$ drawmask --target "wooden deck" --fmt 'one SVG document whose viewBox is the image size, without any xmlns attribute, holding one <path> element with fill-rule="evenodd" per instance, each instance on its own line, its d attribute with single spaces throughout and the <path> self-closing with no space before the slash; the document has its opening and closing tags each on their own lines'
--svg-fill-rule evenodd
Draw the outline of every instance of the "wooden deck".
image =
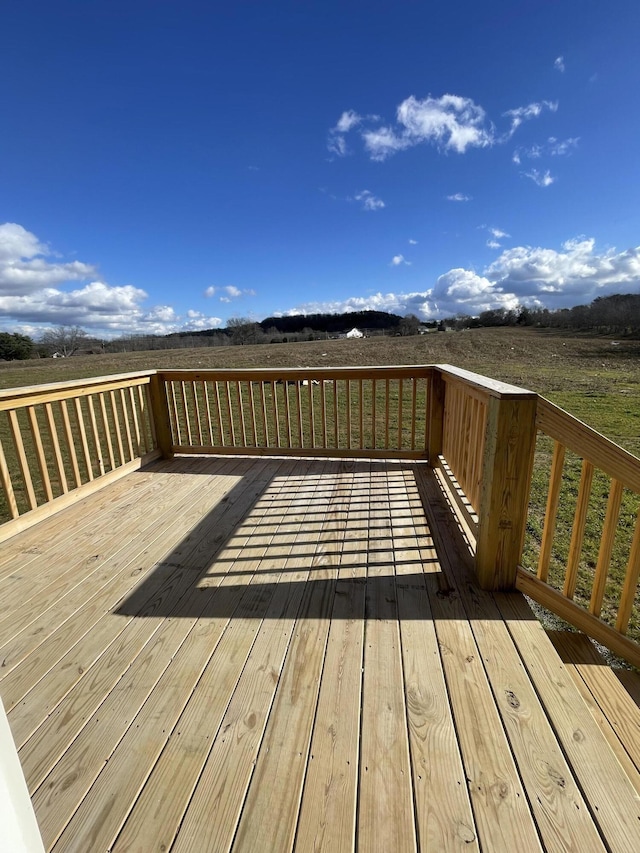
<svg viewBox="0 0 640 853">
<path fill-rule="evenodd" d="M 477 590 L 469 572 L 469 552 L 432 471 L 419 463 L 182 457 L 130 475 L 3 544 L 0 553 L 0 687 L 46 847 L 59 851 L 343 851 L 485 850 L 490 851 L 640 850 L 640 776 L 632 758 L 606 738 L 564 663 L 519 593 L 494 595 Z"/>
</svg>

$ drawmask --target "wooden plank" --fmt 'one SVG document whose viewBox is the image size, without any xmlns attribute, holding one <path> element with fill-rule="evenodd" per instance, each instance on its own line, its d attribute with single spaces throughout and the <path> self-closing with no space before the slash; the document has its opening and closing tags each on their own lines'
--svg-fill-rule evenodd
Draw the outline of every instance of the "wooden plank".
<svg viewBox="0 0 640 853">
<path fill-rule="evenodd" d="M 244 407 L 240 382 L 238 379 L 235 384 L 236 392 L 238 403 L 238 415 L 240 423 L 241 435 L 241 443 L 243 447 L 247 445 L 245 417 Z"/>
<path fill-rule="evenodd" d="M 98 396 L 104 435 L 106 441 L 109 460 L 109 465 L 111 471 L 116 467 L 115 463 L 111 430 L 108 418 L 104 393 Z"/>
<path fill-rule="evenodd" d="M 593 644 L 584 634 L 567 631 L 548 631 L 547 634 L 570 673 L 598 723 L 639 794 L 640 790 L 640 710 L 611 668 L 597 651 Z M 631 761 L 633 769 L 625 762 L 622 753 L 626 753 L 626 759 Z M 614 738 L 608 736 L 609 732 L 613 732 Z"/>
<path fill-rule="evenodd" d="M 85 425 L 84 420 L 84 414 L 81 407 L 79 398 L 74 398 L 73 401 L 80 438 L 80 443 L 83 453 L 88 482 L 92 481 L 94 477 L 92 462 L 89 450 Z"/>
<path fill-rule="evenodd" d="M 133 437 L 135 440 L 135 445 L 134 452 L 135 456 L 140 456 L 143 452 L 140 424 L 138 417 L 136 398 L 133 387 L 129 387 L 130 406 L 133 423 Z M 202 443 L 201 436 L 200 437 L 200 443 Z"/>
<path fill-rule="evenodd" d="M 640 460 L 636 457 L 560 408 L 543 398 L 539 398 L 536 418 L 539 430 L 559 441 L 582 458 L 586 459 L 613 479 L 619 480 L 628 488 L 640 494 Z"/>
<path fill-rule="evenodd" d="M 39 558 L 51 547 L 57 546 L 61 540 L 70 541 L 75 531 L 60 525 L 57 512 L 50 514 L 48 521 L 43 521 L 38 528 L 23 531 L 19 537 L 5 540 L 0 553 L 0 579 L 14 571 L 17 559 L 23 572 L 31 561 Z M 143 471 L 139 472 L 127 482 L 116 482 L 107 492 L 93 489 L 98 493 L 89 501 L 90 507 L 89 512 L 102 513 L 108 505 L 121 499 L 127 499 L 127 494 L 135 498 L 137 490 L 146 484 L 157 470 L 158 463 L 152 463 Z M 73 510 L 69 509 L 66 514 L 71 524 L 79 531 L 89 523 L 95 523 L 94 519 L 86 517 L 79 506 Z M 0 541 L 4 529 L 13 522 L 0 526 Z M 23 521 L 31 517 L 31 512 L 19 521 Z M 59 496 L 58 501 L 62 501 L 65 496 Z"/>
<path fill-rule="evenodd" d="M 293 843 L 313 724 L 334 596 L 337 558 L 334 551 L 325 552 L 324 539 L 333 536 L 332 531 L 320 531 L 320 542 L 313 555 L 307 555 L 312 582 L 306 585 L 296 625 L 258 756 L 254 772 L 233 843 L 233 850 L 289 850 Z"/>
<path fill-rule="evenodd" d="M 208 436 L 208 441 L 209 445 L 213 445 L 215 442 L 213 428 L 213 422 L 211 412 L 211 403 L 210 401 L 208 383 L 204 380 L 202 384 L 204 401 L 205 403 L 206 427 Z M 254 433 L 255 431 L 255 421 L 254 423 Z"/>
<path fill-rule="evenodd" d="M 68 485 L 61 452 L 55 420 L 51 403 L 46 403 L 44 407 L 46 420 L 52 447 L 54 454 L 54 459 L 61 488 L 64 495 L 68 492 Z"/>
<path fill-rule="evenodd" d="M 588 510 L 594 471 L 593 465 L 587 460 L 583 460 L 582 469 L 570 544 L 563 593 L 568 598 L 573 599 L 575 592 Z"/>
<path fill-rule="evenodd" d="M 120 464 L 122 465 L 126 464 L 119 413 L 116 398 L 115 392 L 111 391 L 109 395 L 113 415 L 115 431 L 116 431 L 116 438 L 120 460 Z"/>
<path fill-rule="evenodd" d="M 189 381 L 207 379 L 217 379 L 221 381 L 251 380 L 265 382 L 285 380 L 299 382 L 307 380 L 350 380 L 369 379 L 373 377 L 397 379 L 409 379 L 415 376 L 428 376 L 435 367 L 427 365 L 398 365 L 386 366 L 377 365 L 373 366 L 293 368 L 239 368 L 207 370 L 164 370 L 159 372 L 165 379 L 175 381 Z M 533 392 L 523 390 L 494 381 L 478 375 L 462 371 L 482 383 L 489 383 L 493 387 L 507 389 L 506 393 L 511 389 L 515 395 L 536 396 Z M 457 370 L 447 365 L 438 368 L 447 368 L 450 372 Z"/>
<path fill-rule="evenodd" d="M 151 533 L 159 518 L 164 518 L 161 528 L 172 522 L 172 512 L 166 513 L 166 502 L 156 500 L 161 491 L 151 485 L 145 492 L 137 491 L 136 505 L 145 507 L 145 514 L 137 514 L 126 527 L 127 537 L 114 541 L 113 533 L 114 521 L 121 507 L 128 508 L 125 502 L 114 505 L 95 523 L 73 534 L 73 556 L 69 555 L 68 542 L 64 541 L 57 546 L 52 543 L 42 559 L 32 561 L 27 572 L 12 583 L 5 581 L 2 586 L 2 601 L 0 633 L 0 658 L 2 665 L 0 678 L 4 679 L 19 662 L 44 642 L 79 609 L 84 607 L 83 620 L 89 609 L 95 607 L 94 599 L 101 593 L 103 604 L 97 608 L 108 607 L 108 599 L 100 590 L 125 582 L 123 593 L 136 582 L 139 572 L 127 573 L 130 580 L 119 581 L 119 575 L 134 557 L 134 539 L 144 531 L 142 550 L 151 539 Z M 175 501 L 190 487 L 186 481 L 172 485 L 172 496 Z M 77 625 L 70 625 L 60 638 L 68 649 Z M 212 478 L 211 489 L 216 487 L 216 478 Z"/>
<path fill-rule="evenodd" d="M 282 446 L 276 449 L 272 444 L 269 448 L 263 447 L 232 447 L 228 446 L 208 447 L 203 447 L 184 445 L 174 445 L 172 449 L 177 454 L 225 455 L 260 456 L 284 456 L 320 458 L 367 459 L 392 460 L 396 459 L 413 460 L 424 460 L 424 451 L 419 451 L 388 449 L 366 449 L 362 450 L 355 448 L 348 449 L 344 447 L 339 449 L 329 448 L 303 448 L 295 447 L 289 448 Z"/>
<path fill-rule="evenodd" d="M 8 411 L 9 426 L 18 459 L 22 479 L 27 496 L 29 505 L 32 510 L 37 507 L 37 502 L 33 485 L 29 464 L 25 450 L 21 430 L 16 411 L 12 409 Z"/>
<path fill-rule="evenodd" d="M 1 439 L 0 442 L 0 481 L 2 485 L 9 513 L 12 519 L 17 519 L 20 515 L 7 462 Z"/>
<path fill-rule="evenodd" d="M 404 482 L 406 491 L 401 501 L 396 498 L 391 503 L 394 554 L 396 562 L 396 585 L 401 632 L 402 652 L 418 841 L 420 850 L 478 850 L 478 840 L 443 670 L 433 616 L 425 584 L 423 563 L 437 567 L 437 553 L 429 543 L 431 537 L 415 480 L 414 469 L 404 466 L 398 475 Z"/>
<path fill-rule="evenodd" d="M 15 719 L 14 734 L 17 742 L 22 742 L 46 716 L 43 707 L 49 712 L 86 673 L 124 629 L 135 614 L 132 610 L 136 602 L 142 609 L 149 600 L 153 605 L 154 597 L 163 584 L 171 592 L 172 584 L 184 576 L 184 571 L 176 569 L 171 561 L 164 561 L 148 578 L 142 580 L 138 588 L 119 604 L 119 611 L 124 618 L 112 620 L 108 607 L 99 609 L 97 617 L 101 629 L 95 629 L 96 615 L 93 606 L 79 610 L 71 630 L 69 625 L 63 625 L 49 638 L 41 653 L 32 656 L 3 680 L 3 695 L 8 707 L 13 708 L 10 719 Z M 202 509 L 212 497 L 207 492 L 207 479 L 195 477 L 178 502 L 173 502 L 173 522 L 157 525 L 152 538 L 144 534 L 136 538 L 128 545 L 130 558 L 146 559 L 146 566 L 151 567 L 166 554 L 168 548 L 182 536 L 181 548 L 187 548 L 192 541 L 191 535 L 185 536 L 201 516 Z M 221 506 L 223 515 L 233 507 L 234 501 L 227 500 Z M 20 706 L 15 705 L 29 691 L 29 699 Z M 77 647 L 72 644 L 90 630 L 86 637 Z M 134 572 L 134 580 L 138 581 L 138 572 Z"/>
<path fill-rule="evenodd" d="M 236 446 L 236 435 L 233 414 L 231 404 L 230 387 L 229 380 L 223 384 L 224 392 L 224 396 L 226 407 L 226 412 L 228 420 L 231 446 Z"/>
<path fill-rule="evenodd" d="M 610 490 L 595 573 L 589 609 L 595 616 L 600 616 L 610 562 L 614 544 L 622 499 L 623 489 L 622 482 L 614 480 Z"/>
<path fill-rule="evenodd" d="M 522 597 L 516 594 L 496 597 L 500 609 L 533 683 L 582 790 L 590 810 L 610 848 L 631 853 L 640 849 L 640 799 L 583 700 L 541 626 Z M 594 772 L 594 756 L 597 756 L 597 772 Z"/>
<path fill-rule="evenodd" d="M 539 581 L 539 579 L 521 567 L 518 567 L 516 582 L 517 589 L 595 640 L 636 667 L 640 668 L 640 645 L 622 634 L 553 588 Z"/>
<path fill-rule="evenodd" d="M 224 742 L 229 740 L 228 726 L 219 727 L 229 701 L 229 694 L 220 688 L 220 677 L 228 661 L 234 665 L 241 681 L 245 677 L 240 664 L 250 653 L 240 654 L 240 645 L 256 638 L 251 651 L 251 659 L 255 658 L 257 645 L 267 640 L 264 650 L 269 655 L 269 648 L 281 641 L 279 634 L 283 634 L 280 617 L 283 603 L 279 586 L 264 613 L 268 628 L 255 619 L 262 614 L 255 612 L 234 613 L 234 620 L 223 641 L 228 646 L 218 651 L 218 666 L 207 671 L 207 677 L 200 680 L 178 722 L 179 736 L 172 738 L 156 764 L 118 838 L 117 849 L 126 850 L 136 846 L 161 848 L 163 844 L 168 849 L 174 838 L 216 736 Z M 248 522 L 246 540 L 251 557 L 246 563 L 246 550 L 240 551 L 244 574 L 250 578 L 249 583 L 260 584 L 264 558 L 275 539 L 279 542 L 284 537 L 280 532 L 282 525 L 275 525 L 271 535 L 260 548 L 251 547 L 252 537 L 262 527 L 259 513 L 253 513 L 254 528 Z M 251 664 L 253 678 L 266 678 L 271 694 L 274 689 L 273 673 L 278 654 L 263 666 Z M 295 506 L 306 504 L 307 491 L 299 487 L 287 492 L 291 516 L 295 516 Z M 261 500 L 261 511 L 268 511 L 270 502 L 277 498 L 288 480 L 282 476 L 283 483 Z M 256 721 L 244 707 L 243 720 L 249 736 L 254 732 Z M 220 586 L 233 579 L 233 561 Z M 278 579 L 278 569 L 274 566 L 273 580 Z M 218 799 L 211 796 L 209 804 L 218 803 Z M 282 514 L 283 521 L 290 516 Z"/>
<path fill-rule="evenodd" d="M 621 669 L 615 669 L 614 673 L 636 705 L 636 706 L 640 707 L 640 674 L 636 671 Z"/>
<path fill-rule="evenodd" d="M 96 458 L 100 476 L 105 475 L 105 468 L 101 444 L 98 429 L 93 396 L 88 396 L 87 401 L 93 438 L 96 452 Z"/>
<path fill-rule="evenodd" d="M 427 411 L 425 444 L 430 465 L 434 466 L 438 457 L 443 451 L 443 424 L 444 420 L 445 384 L 441 375 L 438 371 L 434 371 L 430 374 L 427 389 Z"/>
<path fill-rule="evenodd" d="M 473 391 L 479 391 L 485 401 L 488 396 L 517 398 L 536 398 L 535 393 L 526 389 L 496 380 L 450 365 L 437 364 L 431 367 L 439 371 L 447 382 L 457 382 Z"/>
<path fill-rule="evenodd" d="M 346 472 L 340 476 L 332 515 L 337 557 L 340 563 L 324 665 L 294 848 L 301 853 L 306 850 L 349 851 L 354 849 L 357 799 L 364 616 L 366 564 L 361 578 L 354 571 L 351 554 L 340 545 L 360 529 L 360 518 L 367 519 L 357 499 L 360 490 L 352 472 Z"/>
<path fill-rule="evenodd" d="M 38 405 L 66 400 L 84 396 L 115 388 L 141 384 L 148 384 L 151 376 L 155 375 L 156 370 L 138 372 L 53 383 L 47 383 L 34 386 L 19 387 L 0 390 L 0 411 L 31 405 Z"/>
<path fill-rule="evenodd" d="M 393 547 L 389 509 L 389 496 L 386 474 L 375 466 L 371 473 L 371 502 L 369 532 L 369 555 L 367 581 L 360 768 L 360 785 L 357 826 L 358 846 L 367 851 L 412 851 L 417 849 L 414 818 L 412 785 L 395 583 Z"/>
<path fill-rule="evenodd" d="M 555 440 L 546 505 L 543 533 L 539 557 L 537 573 L 540 580 L 546 582 L 548 578 L 548 572 L 556 525 L 566 448 L 559 442 Z"/>
<path fill-rule="evenodd" d="M 476 556 L 476 569 L 479 585 L 485 589 L 508 589 L 514 586 L 517 566 L 521 558 L 527 515 L 529 490 L 535 450 L 535 415 L 536 397 L 522 399 L 489 399 L 483 458 L 481 495 L 478 510 L 478 526 Z"/>
<path fill-rule="evenodd" d="M 126 398 L 125 389 L 120 389 L 120 396 L 122 407 L 122 411 L 128 450 L 129 454 L 129 461 L 130 461 L 137 457 L 134 451 L 132 437 L 130 421 L 130 416 L 126 402 Z M 186 413 L 186 405 L 185 407 L 185 414 L 187 418 L 187 425 L 188 423 L 188 416 Z M 191 436 L 189 431 L 189 443 L 191 443 Z"/>
<path fill-rule="evenodd" d="M 35 408 L 31 406 L 27 408 L 27 414 L 32 438 L 36 452 L 36 457 L 47 502 L 53 500 L 53 494 L 45 455 L 43 447 L 39 425 L 37 419 Z"/>
<path fill-rule="evenodd" d="M 152 687 L 163 688 L 169 678 L 180 680 L 184 671 L 191 672 L 197 659 L 210 658 L 201 678 L 186 691 L 186 696 L 180 700 L 187 709 L 177 722 L 180 730 L 168 749 L 180 753 L 188 738 L 202 747 L 202 731 L 211 731 L 212 718 L 221 717 L 233 692 L 255 638 L 260 619 L 266 614 L 274 591 L 258 583 L 237 584 L 231 559 L 220 574 L 208 577 L 206 587 L 190 584 L 190 591 L 169 610 L 162 628 L 153 637 L 153 647 L 139 666 L 137 660 L 132 667 L 145 673 L 141 690 L 139 686 L 140 672 L 128 672 L 124 681 L 108 696 L 95 715 L 95 723 L 101 721 L 99 739 L 91 730 L 90 721 L 64 755 L 63 763 L 44 779 L 34 797 L 44 837 L 55 838 L 79 801 L 85 812 L 85 826 L 91 822 L 91 807 L 82 802 L 85 794 L 95 802 L 97 796 L 92 785 L 109 757 L 109 771 L 98 778 L 97 787 L 113 786 L 119 793 L 111 802 L 108 822 L 99 824 L 95 838 L 104 839 L 104 847 L 109 846 L 135 798 L 136 786 L 146 777 L 154 762 L 131 767 L 131 759 L 118 745 L 124 735 L 124 743 L 138 738 L 149 741 L 150 751 L 157 750 L 157 722 L 142 703 L 159 704 Z M 164 652 L 163 669 L 157 674 L 164 682 L 150 681 L 146 672 L 158 642 L 181 643 L 188 634 L 185 647 L 181 647 L 176 661 L 167 660 Z M 186 556 L 185 568 L 202 568 L 199 561 L 220 533 L 213 521 L 203 533 L 203 542 L 198 545 L 195 563 Z M 161 746 L 172 730 L 169 723 L 159 739 Z M 132 694 L 129 702 L 122 702 L 121 692 Z M 69 767 L 73 767 L 73 782 L 69 783 Z M 171 621 L 174 611 L 183 618 Z M 152 723 L 146 727 L 141 724 L 144 718 Z"/>
<path fill-rule="evenodd" d="M 139 451 L 139 455 L 146 454 L 152 448 L 149 444 L 148 437 L 148 413 L 150 410 L 150 405 L 148 404 L 149 386 L 138 386 L 137 391 L 137 408 L 133 410 L 139 412 L 140 446 Z"/>
<path fill-rule="evenodd" d="M 535 822 L 530 812 L 527 798 L 483 663 L 483 658 L 458 592 L 451 584 L 451 569 L 447 569 L 447 547 L 451 516 L 439 493 L 438 485 L 430 472 L 420 473 L 419 486 L 424 497 L 427 518 L 441 564 L 425 561 L 427 587 L 453 714 L 481 849 L 501 851 L 542 849 Z"/>
<path fill-rule="evenodd" d="M 173 849 L 177 851 L 206 849 L 225 850 L 230 848 L 265 728 L 281 674 L 320 533 L 309 536 L 303 547 L 299 548 L 296 543 L 297 535 L 306 530 L 305 517 L 320 505 L 316 495 L 321 476 L 311 478 L 310 485 L 302 478 L 294 495 L 295 500 L 284 515 L 285 523 L 272 539 L 258 572 L 258 578 L 271 569 L 275 593 L 235 691 L 221 721 L 220 729 L 205 763 L 192 799 L 181 824 L 177 813 L 173 821 L 173 829 L 162 836 L 171 839 L 180 826 L 180 832 Z"/>
<path fill-rule="evenodd" d="M 616 630 L 622 633 L 626 633 L 629 621 L 635 600 L 640 572 L 640 509 L 637 514 L 635 528 L 625 575 L 625 579 L 621 596 L 616 622 Z"/>
<path fill-rule="evenodd" d="M 146 456 L 132 461 L 110 472 L 99 478 L 81 485 L 72 491 L 58 497 L 51 502 L 43 505 L 31 511 L 0 526 L 0 543 L 20 532 L 24 531 L 66 508 L 127 475 L 156 460 L 160 455 L 159 451 L 153 451 Z"/>
</svg>

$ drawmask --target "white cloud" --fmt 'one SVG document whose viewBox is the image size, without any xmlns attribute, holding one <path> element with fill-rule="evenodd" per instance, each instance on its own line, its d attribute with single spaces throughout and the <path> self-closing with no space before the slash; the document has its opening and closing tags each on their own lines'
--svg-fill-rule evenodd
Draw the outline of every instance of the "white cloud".
<svg viewBox="0 0 640 853">
<path fill-rule="evenodd" d="M 408 241 L 409 244 L 412 245 L 417 245 L 418 243 L 418 241 L 410 238 Z"/>
<path fill-rule="evenodd" d="M 538 117 L 546 110 L 554 112 L 559 108 L 557 102 L 545 100 L 507 111 L 502 115 L 510 120 L 510 129 L 500 136 L 483 108 L 470 98 L 452 94 L 445 94 L 438 98 L 430 96 L 420 99 L 412 95 L 401 102 L 397 108 L 395 125 L 380 124 L 380 117 L 372 115 L 363 116 L 353 110 L 344 111 L 335 126 L 329 130 L 328 147 L 333 154 L 344 157 L 348 152 L 346 135 L 355 130 L 362 138 L 366 150 L 372 160 L 383 161 L 397 152 L 425 143 L 431 143 L 444 152 L 453 151 L 463 154 L 470 148 L 483 148 L 506 142 L 523 122 Z"/>
<path fill-rule="evenodd" d="M 447 200 L 455 202 L 466 202 L 471 200 L 473 197 L 459 192 L 454 194 L 446 196 Z"/>
<path fill-rule="evenodd" d="M 487 231 L 491 234 L 491 238 L 487 240 L 486 245 L 492 249 L 496 249 L 501 248 L 502 244 L 498 241 L 510 237 L 510 234 L 499 228 L 486 226 L 479 226 Z"/>
<path fill-rule="evenodd" d="M 396 254 L 392 259 L 389 266 L 411 265 L 411 262 L 406 260 L 402 254 Z"/>
<path fill-rule="evenodd" d="M 243 296 L 255 296 L 257 292 L 253 289 L 241 289 L 232 285 L 222 287 L 210 286 L 204 291 L 205 297 L 211 298 L 217 293 L 223 293 L 224 295 L 219 296 L 219 302 L 228 303 Z"/>
<path fill-rule="evenodd" d="M 53 254 L 47 245 L 40 242 L 36 236 L 18 224 L 12 223 L 0 224 L 0 295 L 24 295 L 62 282 L 84 280 L 97 274 L 94 266 L 76 261 L 65 263 L 47 261 Z"/>
<path fill-rule="evenodd" d="M 539 159 L 544 156 L 569 156 L 576 148 L 579 141 L 578 137 L 559 140 L 554 137 L 549 137 L 546 143 L 538 144 L 528 147 L 521 147 L 515 150 L 512 156 L 513 163 L 520 164 L 523 158 L 534 159 Z"/>
<path fill-rule="evenodd" d="M 377 293 L 362 297 L 353 296 L 340 301 L 307 303 L 284 313 L 336 312 L 366 310 L 382 310 L 401 314 L 414 313 L 423 319 L 448 317 L 461 313 L 476 315 L 483 311 L 498 308 L 514 309 L 520 304 L 558 308 L 591 301 L 599 296 L 640 289 L 640 246 L 620 252 L 613 249 L 597 254 L 593 238 L 580 238 L 564 242 L 560 250 L 524 246 L 506 250 L 481 272 L 460 268 L 450 270 L 437 278 L 434 285 L 420 292 Z"/>
<path fill-rule="evenodd" d="M 334 154 L 341 157 L 345 156 L 348 152 L 345 136 L 348 132 L 359 125 L 363 120 L 361 116 L 353 110 L 348 110 L 343 112 L 335 126 L 330 129 L 328 139 L 327 146 L 329 151 Z"/>
<path fill-rule="evenodd" d="M 384 201 L 377 197 L 368 190 L 364 190 L 355 195 L 355 200 L 362 202 L 362 209 L 369 211 L 374 211 L 382 209 L 385 207 Z"/>
<path fill-rule="evenodd" d="M 421 100 L 411 96 L 401 103 L 397 109 L 397 128 L 384 127 L 363 133 L 364 144 L 373 160 L 384 160 L 393 153 L 422 143 L 431 142 L 442 150 L 453 150 L 462 154 L 470 147 L 483 147 L 493 144 L 492 130 L 487 125 L 485 111 L 470 99 L 454 95 L 446 94 L 439 98 L 428 97 Z"/>
<path fill-rule="evenodd" d="M 506 111 L 503 115 L 511 119 L 511 126 L 503 141 L 506 141 L 511 138 L 519 126 L 524 122 L 534 118 L 538 118 L 545 110 L 556 112 L 558 108 L 558 102 L 544 101 L 532 103 L 526 106 Z"/>
<path fill-rule="evenodd" d="M 547 187 L 554 183 L 556 179 L 551 174 L 549 170 L 542 172 L 536 169 L 533 169 L 529 172 L 524 172 L 523 175 L 528 178 L 541 187 Z"/>
<path fill-rule="evenodd" d="M 346 133 L 361 123 L 362 117 L 353 110 L 349 110 L 342 113 L 342 114 L 333 130 L 340 133 Z"/>
<path fill-rule="evenodd" d="M 559 56 L 555 59 L 554 63 L 554 67 L 561 72 L 565 72 L 565 65 L 563 56 Z"/>
<path fill-rule="evenodd" d="M 16 223 L 0 224 L 0 328 L 11 330 L 18 328 L 29 329 L 29 333 L 37 336 L 46 325 L 79 325 L 87 329 L 90 333 L 110 337 L 123 333 L 153 333 L 162 334 L 187 328 L 205 328 L 221 324 L 220 318 L 207 317 L 196 311 L 188 311 L 186 316 L 179 316 L 173 307 L 166 305 L 144 307 L 149 295 L 143 290 L 132 285 L 112 286 L 96 278 L 96 266 L 77 261 L 67 262 L 46 260 L 58 256 L 32 233 Z M 64 285 L 77 281 L 87 282 L 83 286 L 72 289 L 64 289 Z"/>
</svg>

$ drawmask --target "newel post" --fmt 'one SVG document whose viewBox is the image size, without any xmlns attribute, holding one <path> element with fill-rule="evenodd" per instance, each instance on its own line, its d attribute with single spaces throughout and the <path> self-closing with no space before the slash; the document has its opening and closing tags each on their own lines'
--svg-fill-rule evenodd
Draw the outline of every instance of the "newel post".
<svg viewBox="0 0 640 853">
<path fill-rule="evenodd" d="M 479 584 L 485 590 L 506 590 L 514 587 L 517 566 L 521 558 L 524 539 L 536 437 L 536 409 L 537 395 L 532 392 L 516 395 L 491 395 L 488 402 L 484 449 L 476 550 L 476 571 Z"/>
<path fill-rule="evenodd" d="M 428 423 L 428 442 L 427 449 L 429 465 L 433 468 L 436 464 L 438 456 L 442 453 L 443 441 L 444 419 L 445 383 L 441 371 L 434 367 L 430 373 L 428 389 L 428 407 L 427 411 Z"/>
<path fill-rule="evenodd" d="M 169 408 L 166 386 L 161 373 L 156 372 L 150 378 L 150 391 L 153 421 L 157 446 L 161 451 L 163 458 L 169 459 L 174 455 L 172 448 L 173 444 Z"/>
</svg>

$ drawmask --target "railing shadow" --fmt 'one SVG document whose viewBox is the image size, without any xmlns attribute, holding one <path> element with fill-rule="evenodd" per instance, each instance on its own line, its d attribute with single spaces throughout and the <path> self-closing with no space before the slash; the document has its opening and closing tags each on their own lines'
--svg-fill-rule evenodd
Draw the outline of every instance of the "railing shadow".
<svg viewBox="0 0 640 853">
<path fill-rule="evenodd" d="M 448 603 L 437 609 L 440 618 L 457 618 L 458 583 L 471 583 L 469 542 L 431 471 L 422 463 L 385 463 L 359 461 L 209 459 L 187 457 L 166 463 L 165 470 L 214 477 L 232 473 L 241 478 L 118 606 L 114 613 L 125 616 L 212 619 L 277 619 L 297 615 L 309 619 L 340 618 L 399 619 L 397 600 L 400 595 L 413 597 L 413 605 L 402 618 L 415 619 L 432 618 L 433 601 Z M 346 596 L 362 602 L 361 611 L 334 606 L 336 598 Z"/>
</svg>

